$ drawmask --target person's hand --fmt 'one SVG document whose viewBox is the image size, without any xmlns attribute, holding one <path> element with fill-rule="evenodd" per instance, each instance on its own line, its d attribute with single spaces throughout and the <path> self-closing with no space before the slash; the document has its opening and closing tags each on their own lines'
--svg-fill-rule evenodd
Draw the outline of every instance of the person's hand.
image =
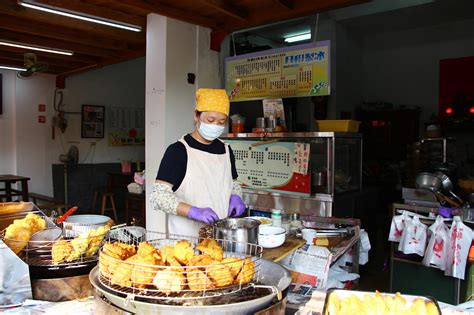
<svg viewBox="0 0 474 315">
<path fill-rule="evenodd" d="M 242 200 L 240 196 L 236 195 L 231 195 L 229 203 L 228 216 L 231 217 L 238 217 L 242 215 L 245 211 L 246 207 Z"/>
<path fill-rule="evenodd" d="M 202 208 L 194 207 L 194 206 L 189 209 L 188 214 L 188 218 L 205 223 L 206 224 L 211 224 L 218 220 L 219 220 L 219 218 L 217 214 L 210 208 Z"/>
</svg>

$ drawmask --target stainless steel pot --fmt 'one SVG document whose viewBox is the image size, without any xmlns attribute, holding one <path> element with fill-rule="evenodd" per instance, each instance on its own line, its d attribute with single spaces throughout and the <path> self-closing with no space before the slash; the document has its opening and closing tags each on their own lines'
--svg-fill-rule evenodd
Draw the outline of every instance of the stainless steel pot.
<svg viewBox="0 0 474 315">
<path fill-rule="evenodd" d="M 231 251 L 236 252 L 241 252 L 246 253 L 247 243 L 254 244 L 258 244 L 258 236 L 259 226 L 261 222 L 257 220 L 246 218 L 229 218 L 221 220 L 214 223 L 213 227 L 214 229 L 214 238 L 219 239 L 227 240 L 233 242 L 237 242 L 236 248 Z"/>
<path fill-rule="evenodd" d="M 439 178 L 433 174 L 425 172 L 423 172 L 418 175 L 416 179 L 416 187 L 421 189 L 425 189 L 435 193 L 439 191 L 442 185 L 440 178 Z"/>
</svg>

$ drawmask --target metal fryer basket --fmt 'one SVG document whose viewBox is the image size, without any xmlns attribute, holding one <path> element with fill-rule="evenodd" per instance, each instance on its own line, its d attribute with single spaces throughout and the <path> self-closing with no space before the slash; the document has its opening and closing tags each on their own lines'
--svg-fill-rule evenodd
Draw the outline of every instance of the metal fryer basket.
<svg viewBox="0 0 474 315">
<path fill-rule="evenodd" d="M 121 260 L 110 255 L 102 249 L 99 257 L 100 283 L 112 291 L 143 300 L 162 300 L 175 301 L 207 298 L 231 294 L 251 286 L 258 281 L 261 265 L 262 247 L 254 244 L 246 244 L 225 240 L 216 240 L 224 253 L 224 259 L 233 257 L 232 261 L 202 265 L 154 265 L 133 261 Z M 105 242 L 113 243 L 118 242 L 130 245 L 137 245 L 137 240 L 146 241 L 158 250 L 166 246 L 174 246 L 179 240 L 188 240 L 194 247 L 204 239 L 143 230 L 144 234 L 140 236 L 129 237 L 125 231 L 130 228 L 122 228 L 110 232 L 106 237 Z M 231 269 L 238 270 L 236 275 Z"/>
</svg>

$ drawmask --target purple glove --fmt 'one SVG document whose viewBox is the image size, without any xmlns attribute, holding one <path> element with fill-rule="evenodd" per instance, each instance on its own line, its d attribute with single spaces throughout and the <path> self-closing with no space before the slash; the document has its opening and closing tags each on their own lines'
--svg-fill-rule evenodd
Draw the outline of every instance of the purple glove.
<svg viewBox="0 0 474 315">
<path fill-rule="evenodd" d="M 236 195 L 231 195 L 229 203 L 228 217 L 238 217 L 242 215 L 245 211 L 246 207 L 242 200 L 240 196 Z"/>
<path fill-rule="evenodd" d="M 202 208 L 194 207 L 194 206 L 189 209 L 188 214 L 188 218 L 208 224 L 211 224 L 220 219 L 219 218 L 218 215 L 210 208 Z"/>
<path fill-rule="evenodd" d="M 452 210 L 451 208 L 443 207 L 439 207 L 438 212 L 439 215 L 446 218 L 451 218 L 451 214 Z"/>
</svg>

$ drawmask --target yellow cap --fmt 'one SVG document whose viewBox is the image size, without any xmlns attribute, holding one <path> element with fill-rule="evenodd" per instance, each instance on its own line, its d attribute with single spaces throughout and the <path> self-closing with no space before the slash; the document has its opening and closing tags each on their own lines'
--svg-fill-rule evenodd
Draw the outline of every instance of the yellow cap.
<svg viewBox="0 0 474 315">
<path fill-rule="evenodd" d="M 224 89 L 211 89 L 201 88 L 196 91 L 196 110 L 201 112 L 208 111 L 213 111 L 222 113 L 229 116 L 229 106 L 230 108 L 229 97 Z"/>
</svg>

